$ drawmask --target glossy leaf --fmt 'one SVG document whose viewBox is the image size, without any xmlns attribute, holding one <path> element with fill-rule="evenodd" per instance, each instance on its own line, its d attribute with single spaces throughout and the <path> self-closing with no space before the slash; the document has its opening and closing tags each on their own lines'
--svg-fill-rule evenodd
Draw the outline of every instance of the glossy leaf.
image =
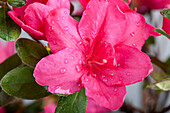
<svg viewBox="0 0 170 113">
<path fill-rule="evenodd" d="M 3 106 L 7 105 L 8 104 L 12 101 L 13 101 L 14 97 L 10 96 L 6 93 L 0 88 L 0 107 Z"/>
<path fill-rule="evenodd" d="M 0 10 L 0 38 L 2 38 L 4 40 L 11 41 L 16 40 L 19 36 L 21 32 L 21 28 L 11 19 L 7 13 L 9 10 L 9 9 L 4 6 L 5 7 L 1 7 Z"/>
<path fill-rule="evenodd" d="M 13 69 L 17 67 L 22 64 L 22 62 L 18 56 L 19 55 L 15 54 L 13 55 L 0 64 L 0 79 L 8 72 Z"/>
<path fill-rule="evenodd" d="M 1 86 L 4 91 L 10 95 L 17 97 L 23 98 L 26 99 L 36 99 L 44 97 L 48 95 L 49 94 L 45 89 L 44 87 L 38 85 L 35 81 L 33 75 L 33 68 L 31 68 L 27 66 L 23 65 L 25 66 L 20 66 L 14 69 L 9 72 L 2 78 L 1 82 Z"/>
<path fill-rule="evenodd" d="M 35 67 L 35 66 L 38 62 L 39 60 L 48 55 L 48 53 L 45 47 L 39 44 L 38 43 L 28 39 L 22 38 L 21 37 L 18 41 L 17 39 L 16 46 L 17 53 L 23 62 L 25 64 L 31 67 Z"/>
<path fill-rule="evenodd" d="M 153 64 L 153 72 L 150 74 L 152 78 L 156 81 L 160 81 L 165 79 L 168 78 L 167 74 L 159 67 L 157 65 Z"/>
<path fill-rule="evenodd" d="M 161 15 L 169 19 L 170 19 L 170 9 L 164 9 L 160 12 L 161 14 Z"/>
<path fill-rule="evenodd" d="M 154 84 L 148 86 L 148 88 L 152 88 L 152 89 L 166 91 L 170 91 L 170 78 L 166 78 L 168 79 L 163 80 L 160 82 L 158 82 Z"/>
<path fill-rule="evenodd" d="M 18 7 L 22 6 L 26 4 L 26 0 L 8 0 L 8 4 L 14 7 Z"/>
<path fill-rule="evenodd" d="M 57 109 L 56 107 L 55 113 L 86 113 L 87 99 L 87 97 L 85 95 L 85 91 L 84 86 L 80 91 L 68 96 L 64 96 L 60 97 L 59 102 L 58 100 Z"/>
<path fill-rule="evenodd" d="M 170 39 L 170 35 L 169 35 L 160 29 L 155 29 L 153 30 L 165 36 Z"/>
</svg>

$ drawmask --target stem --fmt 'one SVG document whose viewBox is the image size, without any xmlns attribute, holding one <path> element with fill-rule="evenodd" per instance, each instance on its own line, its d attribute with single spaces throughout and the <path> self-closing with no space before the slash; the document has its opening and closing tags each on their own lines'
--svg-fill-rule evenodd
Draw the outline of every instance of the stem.
<svg viewBox="0 0 170 113">
<path fill-rule="evenodd" d="M 170 66 L 167 64 L 163 62 L 162 62 L 155 57 L 150 56 L 152 63 L 156 64 L 158 66 L 162 69 L 168 74 L 168 73 L 170 70 Z"/>
</svg>

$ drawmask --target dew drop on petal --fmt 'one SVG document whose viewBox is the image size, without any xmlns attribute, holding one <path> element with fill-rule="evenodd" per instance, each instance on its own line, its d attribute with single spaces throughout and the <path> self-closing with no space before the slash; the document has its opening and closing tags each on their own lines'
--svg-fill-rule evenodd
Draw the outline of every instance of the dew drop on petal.
<svg viewBox="0 0 170 113">
<path fill-rule="evenodd" d="M 67 14 L 67 11 L 64 11 L 65 14 Z"/>
<path fill-rule="evenodd" d="M 66 59 L 64 59 L 64 63 L 67 64 L 68 62 L 68 60 Z"/>
<path fill-rule="evenodd" d="M 103 79 L 104 82 L 107 82 L 107 79 Z"/>
<path fill-rule="evenodd" d="M 93 74 L 93 77 L 96 77 L 96 74 Z"/>
<path fill-rule="evenodd" d="M 109 75 L 113 76 L 115 74 L 112 73 Z"/>
<path fill-rule="evenodd" d="M 132 44 L 133 47 L 136 47 L 136 44 Z"/>
<path fill-rule="evenodd" d="M 102 75 L 102 78 L 105 78 L 105 75 Z"/>
<path fill-rule="evenodd" d="M 56 20 L 59 21 L 60 20 L 57 16 Z"/>
<path fill-rule="evenodd" d="M 80 41 L 75 45 L 79 46 L 83 43 Z"/>
<path fill-rule="evenodd" d="M 69 27 L 67 26 L 65 26 L 64 29 L 66 31 L 68 31 Z"/>
<path fill-rule="evenodd" d="M 54 21 L 50 22 L 53 24 L 54 24 Z"/>
<path fill-rule="evenodd" d="M 74 58 L 75 57 L 71 57 L 72 61 Z"/>
<path fill-rule="evenodd" d="M 83 63 L 82 60 L 79 60 L 79 64 L 81 65 Z"/>
<path fill-rule="evenodd" d="M 132 32 L 130 34 L 133 38 L 135 34 L 136 33 Z"/>
<path fill-rule="evenodd" d="M 61 68 L 60 71 L 61 74 L 63 74 L 67 71 L 66 70 L 65 68 Z"/>
<path fill-rule="evenodd" d="M 140 26 L 140 22 L 137 22 L 136 26 L 139 27 Z"/>
<path fill-rule="evenodd" d="M 49 31 L 53 31 L 53 27 L 51 25 L 49 28 Z"/>
<path fill-rule="evenodd" d="M 129 76 L 132 74 L 129 72 L 126 74 Z"/>
<path fill-rule="evenodd" d="M 78 65 L 75 66 L 77 72 L 80 72 L 81 70 L 80 66 Z"/>
<path fill-rule="evenodd" d="M 63 20 L 66 18 L 63 16 L 62 19 Z"/>
<path fill-rule="evenodd" d="M 85 78 L 85 81 L 88 82 L 88 78 Z"/>
<path fill-rule="evenodd" d="M 117 89 L 114 89 L 115 92 L 117 92 Z"/>
<path fill-rule="evenodd" d="M 53 44 L 56 45 L 57 44 L 56 40 L 53 40 Z"/>
<path fill-rule="evenodd" d="M 117 64 L 118 68 L 120 65 L 121 64 Z"/>
</svg>

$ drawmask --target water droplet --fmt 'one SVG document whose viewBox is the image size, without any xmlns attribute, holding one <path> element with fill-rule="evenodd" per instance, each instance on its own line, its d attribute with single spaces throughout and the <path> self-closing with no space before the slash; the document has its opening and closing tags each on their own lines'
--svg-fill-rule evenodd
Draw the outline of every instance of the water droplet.
<svg viewBox="0 0 170 113">
<path fill-rule="evenodd" d="M 79 88 L 81 85 L 82 84 L 78 84 Z"/>
<path fill-rule="evenodd" d="M 68 60 L 66 59 L 64 59 L 64 63 L 67 64 L 68 62 Z"/>
<path fill-rule="evenodd" d="M 133 38 L 135 34 L 136 33 L 132 32 L 130 34 Z"/>
<path fill-rule="evenodd" d="M 112 74 L 114 73 L 110 74 L 112 76 L 115 74 Z"/>
<path fill-rule="evenodd" d="M 140 22 L 137 22 L 136 26 L 139 27 L 140 26 Z"/>
<path fill-rule="evenodd" d="M 132 74 L 129 72 L 126 74 L 129 76 Z"/>
<path fill-rule="evenodd" d="M 117 81 L 117 84 L 121 84 L 121 81 Z"/>
<path fill-rule="evenodd" d="M 136 44 L 132 44 L 133 47 L 136 47 Z"/>
<path fill-rule="evenodd" d="M 82 60 L 79 60 L 79 64 L 81 65 L 82 64 Z"/>
<path fill-rule="evenodd" d="M 65 68 L 61 68 L 60 71 L 61 74 L 63 74 L 67 71 L 66 70 Z"/>
<path fill-rule="evenodd" d="M 105 75 L 102 75 L 102 78 L 105 78 Z"/>
<path fill-rule="evenodd" d="M 66 18 L 63 16 L 62 19 L 63 20 Z"/>
<path fill-rule="evenodd" d="M 53 40 L 53 44 L 56 45 L 57 43 L 57 41 L 55 40 Z"/>
<path fill-rule="evenodd" d="M 68 31 L 69 27 L 67 26 L 65 26 L 64 29 L 66 31 Z"/>
<path fill-rule="evenodd" d="M 88 82 L 88 78 L 85 78 L 85 81 Z"/>
<path fill-rule="evenodd" d="M 104 82 L 107 82 L 107 79 L 103 79 Z"/>
<path fill-rule="evenodd" d="M 53 31 L 53 27 L 51 25 L 49 28 L 50 31 Z"/>
<path fill-rule="evenodd" d="M 80 72 L 81 70 L 80 66 L 78 65 L 75 66 L 77 72 Z"/>
<path fill-rule="evenodd" d="M 74 58 L 72 55 L 71 59 L 73 60 Z"/>
<path fill-rule="evenodd" d="M 117 89 L 114 89 L 115 92 L 117 92 Z"/>
<path fill-rule="evenodd" d="M 83 43 L 80 41 L 75 45 L 79 46 Z"/>
<path fill-rule="evenodd" d="M 67 14 L 67 11 L 64 11 L 65 14 Z"/>
<path fill-rule="evenodd" d="M 117 64 L 118 68 L 120 65 L 121 64 Z"/>
</svg>

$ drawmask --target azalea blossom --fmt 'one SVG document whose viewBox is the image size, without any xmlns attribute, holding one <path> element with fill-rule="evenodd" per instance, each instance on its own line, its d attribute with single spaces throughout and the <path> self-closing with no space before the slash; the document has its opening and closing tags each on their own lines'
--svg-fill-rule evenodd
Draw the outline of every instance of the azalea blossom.
<svg viewBox="0 0 170 113">
<path fill-rule="evenodd" d="M 25 5 L 21 7 L 13 7 L 13 11 L 9 11 L 8 13 L 11 18 L 22 28 L 33 37 L 36 39 L 41 40 L 46 40 L 46 38 L 44 34 L 45 33 L 44 24 L 44 18 L 46 18 L 49 12 L 54 9 L 65 8 L 70 9 L 70 5 L 69 0 L 35 0 L 27 0 Z"/>
<path fill-rule="evenodd" d="M 54 113 L 57 105 L 55 104 L 48 104 L 50 105 L 46 105 L 44 108 L 44 113 Z"/>
<path fill-rule="evenodd" d="M 163 24 L 162 28 L 166 33 L 170 34 L 170 19 L 169 19 L 165 17 L 163 17 Z M 169 4 L 165 6 L 165 8 L 170 9 L 170 4 Z"/>
<path fill-rule="evenodd" d="M 57 10 L 52 10 L 46 19 L 45 25 L 46 36 L 53 54 L 50 55 L 40 60 L 40 61 L 36 66 L 34 72 L 34 76 L 37 83 L 43 86 L 48 86 L 48 90 L 52 93 L 67 94 L 72 94 L 80 90 L 84 85 L 85 89 L 85 93 L 87 97 L 93 100 L 98 104 L 109 109 L 114 110 L 118 109 L 123 103 L 126 93 L 126 85 L 128 85 L 141 81 L 151 73 L 153 69 L 151 64 L 150 59 L 145 53 L 141 52 L 141 48 L 147 38 L 151 35 L 155 36 L 160 34 L 153 31 L 154 27 L 145 23 L 145 20 L 143 16 L 132 11 L 125 2 L 117 2 L 106 0 L 109 2 L 103 1 L 91 0 L 88 4 L 85 10 L 79 23 L 75 20 L 69 15 L 69 10 L 65 8 Z M 64 20 L 60 19 L 64 17 Z"/>
</svg>

